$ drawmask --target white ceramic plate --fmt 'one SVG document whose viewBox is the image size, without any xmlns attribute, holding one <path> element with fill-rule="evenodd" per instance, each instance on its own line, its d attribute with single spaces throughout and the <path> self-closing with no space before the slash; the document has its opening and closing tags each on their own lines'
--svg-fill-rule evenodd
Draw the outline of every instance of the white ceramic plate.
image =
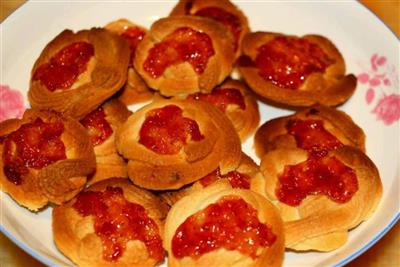
<svg viewBox="0 0 400 267">
<path fill-rule="evenodd" d="M 399 217 L 399 128 L 400 106 L 399 83 L 399 41 L 389 29 L 369 11 L 358 2 L 320 1 L 245 1 L 235 1 L 248 17 L 253 30 L 273 31 L 300 35 L 310 33 L 321 34 L 333 40 L 345 58 L 348 72 L 358 75 L 359 83 L 355 95 L 344 105 L 338 108 L 346 111 L 365 131 L 367 138 L 367 153 L 378 166 L 384 187 L 383 197 L 378 209 L 372 218 L 352 231 L 348 242 L 342 248 L 330 253 L 300 253 L 286 252 L 284 266 L 312 266 L 343 265 L 361 254 L 386 233 Z M 96 26 L 100 27 L 112 21 L 123 17 L 148 27 L 157 19 L 167 15 L 176 1 L 128 1 L 124 2 L 96 1 L 91 2 L 41 1 L 29 1 L 14 13 L 1 24 L 1 69 L 0 118 L 19 115 L 21 103 L 28 108 L 27 92 L 31 68 L 45 45 L 66 27 L 75 30 Z M 29 253 L 44 263 L 50 265 L 71 265 L 71 262 L 58 251 L 53 243 L 51 229 L 51 207 L 36 214 L 18 206 L 8 195 L 1 193 L 1 231 Z M 262 116 L 261 122 L 280 116 L 290 114 L 291 111 L 260 104 Z M 252 151 L 252 137 L 244 146 L 244 150 L 256 159 Z M 19 91 L 23 97 L 18 101 Z"/>
</svg>

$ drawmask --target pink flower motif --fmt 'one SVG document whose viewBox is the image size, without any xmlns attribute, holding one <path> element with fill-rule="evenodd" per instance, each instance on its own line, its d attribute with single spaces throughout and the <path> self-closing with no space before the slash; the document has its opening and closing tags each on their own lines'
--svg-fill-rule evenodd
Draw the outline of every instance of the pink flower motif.
<svg viewBox="0 0 400 267">
<path fill-rule="evenodd" d="M 359 74 L 357 78 L 360 83 L 365 84 L 369 81 L 369 75 L 366 73 L 363 73 Z"/>
<path fill-rule="evenodd" d="M 0 85 L 0 122 L 11 118 L 21 118 L 25 110 L 23 97 L 22 95 L 19 91 L 11 89 L 9 86 L 5 85 Z"/>
<path fill-rule="evenodd" d="M 370 87 L 367 91 L 365 98 L 367 103 L 368 104 L 369 104 L 373 101 L 375 94 L 374 90 L 371 88 Z"/>
<path fill-rule="evenodd" d="M 400 119 L 400 95 L 396 94 L 392 94 L 390 95 L 384 95 L 383 98 L 378 101 L 378 103 L 372 112 L 376 114 L 378 119 L 378 120 L 382 120 L 386 125 L 390 125 L 394 122 Z"/>
</svg>

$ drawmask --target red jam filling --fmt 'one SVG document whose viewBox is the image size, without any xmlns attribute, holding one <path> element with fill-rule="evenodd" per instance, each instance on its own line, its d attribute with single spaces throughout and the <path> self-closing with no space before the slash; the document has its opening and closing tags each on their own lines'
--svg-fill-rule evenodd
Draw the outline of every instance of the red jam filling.
<svg viewBox="0 0 400 267">
<path fill-rule="evenodd" d="M 146 118 L 140 130 L 140 136 L 139 143 L 145 146 L 149 149 L 159 154 L 170 155 L 178 153 L 183 147 L 187 143 L 188 139 L 192 141 L 200 141 L 205 137 L 201 134 L 197 123 L 193 120 L 182 116 L 182 111 L 178 106 L 172 105 L 168 105 L 161 108 L 153 109 L 146 114 Z"/>
<path fill-rule="evenodd" d="M 258 249 L 271 246 L 276 240 L 276 236 L 270 227 L 260 222 L 257 216 L 257 210 L 240 198 L 235 196 L 222 197 L 218 202 L 209 205 L 204 209 L 188 217 L 177 229 L 172 239 L 172 252 L 176 258 L 182 258 L 188 256 L 193 258 L 197 258 L 206 253 L 221 248 L 228 250 L 236 250 L 246 255 L 256 258 Z"/>
<path fill-rule="evenodd" d="M 271 82 L 275 85 L 283 88 L 292 89 L 298 89 L 309 75 L 315 72 L 319 72 L 323 73 L 329 65 L 331 65 L 334 61 L 328 57 L 324 51 L 316 44 L 310 42 L 303 38 L 288 37 L 280 36 L 266 43 L 258 48 L 258 54 L 255 60 L 255 65 L 259 70 L 259 75 L 266 80 Z"/>
<path fill-rule="evenodd" d="M 141 28 L 134 26 L 129 26 L 131 27 L 127 27 L 121 34 L 122 37 L 126 39 L 129 43 L 130 48 L 132 56 L 131 58 L 133 59 L 138 45 L 143 39 L 146 33 Z"/>
<path fill-rule="evenodd" d="M 33 75 L 33 80 L 40 80 L 42 84 L 46 86 L 48 90 L 52 92 L 58 89 L 68 89 L 74 84 L 80 74 L 84 72 L 87 68 L 87 64 L 92 56 L 94 55 L 94 48 L 92 44 L 85 42 L 75 42 L 65 47 L 58 52 L 46 63 L 38 67 L 38 68 Z"/>
<path fill-rule="evenodd" d="M 84 117 L 80 122 L 87 130 L 89 134 L 91 141 L 94 146 L 101 144 L 106 140 L 112 135 L 113 131 L 110 125 L 106 119 L 105 118 L 105 113 L 102 107 L 99 107 L 99 108 L 93 111 Z"/>
<path fill-rule="evenodd" d="M 103 257 L 105 260 L 115 262 L 122 256 L 126 248 L 127 242 L 131 240 L 139 240 L 144 243 L 150 256 L 158 261 L 164 260 L 164 250 L 162 246 L 162 242 L 157 224 L 148 216 L 146 211 L 141 205 L 127 201 L 123 194 L 123 190 L 119 187 L 112 187 L 108 186 L 104 192 L 96 191 L 88 191 L 82 192 L 77 196 L 76 201 L 73 206 L 78 213 L 83 216 L 93 216 L 95 233 L 101 238 L 103 245 Z"/>
<path fill-rule="evenodd" d="M 233 188 L 250 189 L 250 177 L 245 174 L 240 173 L 236 171 L 231 171 L 224 175 L 221 175 L 220 170 L 218 167 L 217 169 L 207 175 L 200 180 L 200 183 L 205 187 L 206 187 L 212 183 L 220 179 L 228 179 L 228 180 Z"/>
<path fill-rule="evenodd" d="M 308 151 L 313 156 L 322 157 L 326 155 L 329 151 L 336 149 L 344 145 L 333 135 L 326 130 L 323 125 L 323 121 L 319 120 L 289 120 L 286 126 L 288 133 L 294 136 L 298 147 Z"/>
<path fill-rule="evenodd" d="M 217 108 L 223 112 L 225 112 L 228 105 L 233 104 L 237 105 L 240 109 L 244 110 L 246 106 L 245 105 L 244 97 L 239 90 L 232 88 L 219 88 L 214 89 L 210 94 L 198 93 L 193 94 L 188 97 L 190 99 L 205 101 L 210 103 L 217 107 Z"/>
<path fill-rule="evenodd" d="M 60 138 L 64 130 L 64 125 L 60 122 L 47 123 L 42 121 L 42 119 L 38 118 L 33 122 L 22 125 L 19 129 L 11 133 L 4 138 L 3 157 L 4 164 L 3 169 L 4 173 L 8 180 L 16 185 L 20 185 L 22 182 L 22 176 L 27 174 L 29 172 L 29 168 L 40 169 L 59 160 L 66 159 L 65 148 L 64 144 Z"/>
<path fill-rule="evenodd" d="M 283 174 L 279 178 L 279 185 L 277 186 L 276 193 L 277 198 L 282 202 L 292 206 L 296 206 L 300 204 L 303 199 L 310 195 L 323 194 L 327 196 L 332 200 L 339 203 L 345 203 L 351 199 L 358 189 L 358 183 L 356 175 L 353 169 L 349 168 L 340 161 L 334 157 L 325 157 L 321 158 L 315 157 L 310 157 L 307 161 L 294 165 L 285 166 Z"/>
<path fill-rule="evenodd" d="M 154 79 L 162 75 L 168 66 L 185 62 L 189 62 L 193 67 L 197 74 L 202 74 L 207 66 L 208 59 L 215 54 L 213 47 L 211 38 L 206 33 L 194 30 L 188 27 L 181 27 L 168 35 L 160 42 L 154 45 L 149 51 L 148 56 L 143 65 L 145 71 L 149 73 Z"/>
<path fill-rule="evenodd" d="M 207 7 L 197 11 L 194 15 L 199 16 L 211 18 L 221 23 L 227 27 L 232 34 L 234 38 L 235 52 L 238 48 L 239 38 L 242 30 L 241 23 L 240 19 L 236 16 L 220 8 L 216 7 Z"/>
</svg>

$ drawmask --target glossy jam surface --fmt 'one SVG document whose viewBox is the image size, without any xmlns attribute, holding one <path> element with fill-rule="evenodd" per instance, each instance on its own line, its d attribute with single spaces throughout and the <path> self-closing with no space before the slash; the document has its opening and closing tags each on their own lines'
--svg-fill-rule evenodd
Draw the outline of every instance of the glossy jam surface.
<svg viewBox="0 0 400 267">
<path fill-rule="evenodd" d="M 76 42 L 71 44 L 70 44 L 59 51 L 49 60 L 49 62 L 39 66 L 33 75 L 33 80 L 40 80 L 42 84 L 46 86 L 48 90 L 53 92 L 57 89 L 67 89 L 71 87 L 82 73 L 87 70 L 87 64 L 94 54 L 94 48 L 92 44 L 85 42 Z"/>
<path fill-rule="evenodd" d="M 146 33 L 145 32 L 145 31 L 138 27 L 134 26 L 129 26 L 131 27 L 127 27 L 120 35 L 128 41 L 129 43 L 130 48 L 131 52 L 131 58 L 133 59 L 138 45 L 143 39 Z"/>
<path fill-rule="evenodd" d="M 102 107 L 101 106 L 84 117 L 80 122 L 87 130 L 89 134 L 91 141 L 94 146 L 101 144 L 106 140 L 112 135 L 113 131 L 110 125 L 106 119 L 105 118 L 105 113 Z"/>
<path fill-rule="evenodd" d="M 257 216 L 257 210 L 240 198 L 235 196 L 225 196 L 213 204 L 208 205 L 205 209 L 201 210 L 187 218 L 177 229 L 172 239 L 172 252 L 176 258 L 182 258 L 188 256 L 193 258 L 197 258 L 206 253 L 222 248 L 229 250 L 236 250 L 246 255 L 256 258 L 258 249 L 271 246 L 276 240 L 276 236 L 270 227 L 260 222 Z"/>
<path fill-rule="evenodd" d="M 64 130 L 64 125 L 60 122 L 51 122 L 47 123 L 42 121 L 42 119 L 38 118 L 33 122 L 24 124 L 17 130 L 4 137 L 3 142 L 3 157 L 4 165 L 3 170 L 5 175 L 9 181 L 17 185 L 21 184 L 23 175 L 25 175 L 29 172 L 29 168 L 40 169 L 59 160 L 66 159 L 65 147 L 61 137 Z"/>
<path fill-rule="evenodd" d="M 271 82 L 275 85 L 283 88 L 292 89 L 297 89 L 302 85 L 305 80 L 311 73 L 318 72 L 323 73 L 329 65 L 331 65 L 334 61 L 328 57 L 324 51 L 316 44 L 302 38 L 288 37 L 277 37 L 258 48 L 258 54 L 255 60 L 255 64 L 259 71 L 259 75 L 266 80 Z"/>
<path fill-rule="evenodd" d="M 181 63 L 186 62 L 191 64 L 196 73 L 201 74 L 203 73 L 207 65 L 209 58 L 215 54 L 211 38 L 206 33 L 194 30 L 188 27 L 181 27 L 168 35 L 160 42 L 155 44 L 149 51 L 148 57 L 143 64 L 143 69 L 155 79 L 163 74 L 167 67 Z"/>
<path fill-rule="evenodd" d="M 223 112 L 225 112 L 228 106 L 232 104 L 237 105 L 240 109 L 244 110 L 246 108 L 244 98 L 240 91 L 236 89 L 232 88 L 215 88 L 210 94 L 200 93 L 196 93 L 188 96 L 189 100 L 190 99 L 205 101 L 210 103 L 217 107 L 217 108 Z"/>
<path fill-rule="evenodd" d="M 298 147 L 308 151 L 312 156 L 316 156 L 321 157 L 326 155 L 330 151 L 338 148 L 344 145 L 333 135 L 327 131 L 324 127 L 322 120 L 289 120 L 286 126 L 288 133 L 294 136 Z"/>
<path fill-rule="evenodd" d="M 233 188 L 251 189 L 250 188 L 250 178 L 248 175 L 235 171 L 228 172 L 227 174 L 223 175 L 221 175 L 220 170 L 218 167 L 217 169 L 201 179 L 200 183 L 205 187 L 216 181 L 220 179 L 228 179 L 228 180 Z"/>
<path fill-rule="evenodd" d="M 89 191 L 81 192 L 77 197 L 73 207 L 81 216 L 93 216 L 95 233 L 101 238 L 103 245 L 103 259 L 110 261 L 117 261 L 123 254 L 126 248 L 127 242 L 131 240 L 139 240 L 144 243 L 150 256 L 158 261 L 164 260 L 164 250 L 162 246 L 162 242 L 157 224 L 147 214 L 146 210 L 140 205 L 127 201 L 123 194 L 123 190 L 119 187 L 112 187 L 108 186 L 105 191 Z"/>
<path fill-rule="evenodd" d="M 148 112 L 140 130 L 140 134 L 139 143 L 145 146 L 149 149 L 159 154 L 170 155 L 178 153 L 188 141 L 201 141 L 204 137 L 200 132 L 198 124 L 194 120 L 184 117 L 182 109 L 174 105 L 168 105 L 161 108 L 154 109 Z"/>
<path fill-rule="evenodd" d="M 232 34 L 234 38 L 234 46 L 235 52 L 238 48 L 239 40 L 242 29 L 242 25 L 240 19 L 236 16 L 220 8 L 216 7 L 208 7 L 201 9 L 196 12 L 195 15 L 198 16 L 206 17 L 214 19 L 226 26 Z"/>
<path fill-rule="evenodd" d="M 355 171 L 334 157 L 310 157 L 308 160 L 295 165 L 285 166 L 283 174 L 279 178 L 279 182 L 276 191 L 277 198 L 282 202 L 292 206 L 296 206 L 300 204 L 302 200 L 309 195 L 324 194 L 332 200 L 339 203 L 345 203 L 351 199 L 358 189 L 358 183 Z"/>
</svg>

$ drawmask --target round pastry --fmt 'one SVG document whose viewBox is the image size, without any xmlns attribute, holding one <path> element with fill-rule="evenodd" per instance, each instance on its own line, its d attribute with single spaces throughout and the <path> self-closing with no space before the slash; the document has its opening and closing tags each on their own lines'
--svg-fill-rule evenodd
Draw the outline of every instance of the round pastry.
<svg viewBox="0 0 400 267">
<path fill-rule="evenodd" d="M 168 205 L 171 206 L 183 197 L 198 191 L 202 190 L 217 181 L 226 180 L 232 188 L 249 189 L 256 192 L 264 194 L 265 192 L 264 188 L 260 188 L 256 187 L 259 183 L 252 180 L 259 179 L 263 179 L 263 177 L 259 170 L 259 167 L 249 156 L 242 152 L 241 160 L 239 166 L 235 169 L 233 169 L 225 174 L 221 174 L 219 167 L 213 171 L 200 179 L 193 184 L 189 186 L 184 187 L 178 190 L 174 190 L 163 192 L 159 195 L 162 200 Z"/>
<path fill-rule="evenodd" d="M 148 30 L 141 26 L 135 24 L 125 19 L 120 19 L 107 24 L 104 28 L 119 35 L 128 41 L 131 52 L 131 58 L 130 65 L 128 71 L 127 81 L 125 85 L 123 90 L 119 93 L 118 99 L 127 105 L 142 102 L 149 100 L 153 97 L 153 91 L 149 89 L 143 79 L 137 73 L 133 66 L 133 62 L 138 44 L 142 41 Z"/>
<path fill-rule="evenodd" d="M 187 96 L 190 99 L 206 101 L 213 104 L 229 118 L 238 133 L 241 140 L 243 142 L 253 133 L 259 124 L 260 116 L 256 99 L 245 84 L 237 80 L 227 79 L 224 83 L 213 89 L 211 93 L 207 94 L 203 93 L 197 93 Z"/>
<path fill-rule="evenodd" d="M 0 184 L 3 191 L 9 194 L 17 203 L 34 211 L 43 207 L 49 202 L 59 204 L 72 198 L 81 190 L 86 183 L 88 175 L 95 170 L 95 158 L 89 137 L 84 128 L 76 121 L 67 117 L 61 117 L 58 113 L 47 111 L 40 111 L 33 109 L 27 109 L 24 114 L 22 119 L 11 119 L 0 123 Z"/>
<path fill-rule="evenodd" d="M 133 185 L 126 179 L 113 178 L 108 180 L 102 181 L 86 189 L 69 202 L 53 209 L 53 234 L 55 243 L 61 252 L 79 266 L 154 266 L 164 260 L 165 252 L 162 245 L 163 227 L 162 220 L 166 217 L 167 207 L 160 202 L 154 195 Z"/>
<path fill-rule="evenodd" d="M 336 109 L 321 105 L 313 105 L 315 106 L 301 110 L 292 115 L 273 119 L 266 122 L 257 129 L 254 139 L 254 145 L 257 156 L 261 158 L 266 153 L 271 150 L 278 148 L 301 148 L 314 153 L 324 153 L 324 151 L 337 148 L 343 145 L 347 145 L 355 147 L 365 151 L 365 135 L 362 129 L 354 123 L 354 121 L 344 112 Z"/>
<path fill-rule="evenodd" d="M 204 189 L 181 199 L 172 207 L 166 219 L 164 239 L 164 246 L 168 253 L 168 263 L 170 267 L 183 266 L 264 266 L 266 267 L 281 266 L 284 252 L 284 233 L 282 221 L 276 208 L 264 197 L 250 190 L 232 189 L 224 183 L 216 183 Z"/>
<path fill-rule="evenodd" d="M 187 100 L 159 100 L 145 106 L 130 116 L 121 128 L 117 131 L 116 142 L 118 151 L 124 158 L 128 159 L 128 176 L 136 184 L 144 188 L 157 190 L 176 189 L 193 182 L 213 171 L 219 166 L 221 173 L 225 174 L 238 166 L 241 156 L 241 147 L 240 140 L 231 123 L 227 117 L 212 105 L 204 102 Z"/>
<path fill-rule="evenodd" d="M 80 119 L 103 103 L 107 99 L 114 94 L 125 84 L 130 51 L 127 42 L 118 36 L 104 29 L 93 28 L 89 30 L 82 30 L 76 33 L 69 30 L 64 30 L 47 45 L 33 66 L 28 97 L 32 107 L 40 109 L 51 109 L 75 118 Z"/>
<path fill-rule="evenodd" d="M 232 35 L 226 30 L 224 26 L 212 19 L 192 16 L 179 16 L 160 19 L 153 24 L 149 32 L 138 46 L 134 62 L 135 69 L 151 88 L 158 90 L 163 96 L 169 96 L 184 95 L 197 92 L 203 92 L 208 93 L 218 84 L 222 82 L 231 72 L 234 60 L 233 39 Z"/>
<path fill-rule="evenodd" d="M 344 102 L 353 94 L 357 81 L 356 77 L 351 74 L 345 76 L 345 65 L 343 57 L 331 41 L 320 35 L 307 35 L 300 37 L 284 35 L 279 33 L 263 32 L 254 32 L 246 35 L 242 42 L 243 54 L 238 63 L 239 72 L 253 91 L 268 100 L 290 106 L 309 106 L 318 103 L 330 106 L 335 106 Z"/>
<path fill-rule="evenodd" d="M 90 176 L 89 185 L 108 178 L 111 177 L 127 177 L 127 165 L 125 161 L 118 153 L 115 144 L 115 132 L 126 120 L 131 114 L 131 113 L 123 103 L 116 99 L 107 102 L 84 117 L 80 122 L 86 129 L 89 135 L 94 148 L 94 152 L 96 156 L 96 171 Z"/>
<path fill-rule="evenodd" d="M 265 188 L 266 194 L 276 205 L 280 210 L 283 219 L 285 223 L 285 233 L 286 247 L 295 250 L 309 250 L 328 251 L 336 249 L 341 246 L 347 241 L 348 231 L 352 229 L 368 218 L 375 210 L 380 200 L 382 192 L 382 186 L 378 171 L 373 162 L 359 149 L 349 146 L 344 146 L 330 151 L 324 156 L 313 155 L 304 150 L 296 148 L 283 148 L 270 151 L 264 155 L 261 161 L 260 169 L 265 178 L 260 186 Z"/>
<path fill-rule="evenodd" d="M 195 16 L 206 17 L 213 19 L 223 24 L 231 33 L 234 38 L 234 45 L 235 55 L 236 59 L 240 54 L 241 52 L 241 43 L 244 36 L 250 31 L 247 18 L 241 10 L 235 5 L 228 0 L 180 0 L 171 13 L 170 16 L 195 15 Z"/>
</svg>

